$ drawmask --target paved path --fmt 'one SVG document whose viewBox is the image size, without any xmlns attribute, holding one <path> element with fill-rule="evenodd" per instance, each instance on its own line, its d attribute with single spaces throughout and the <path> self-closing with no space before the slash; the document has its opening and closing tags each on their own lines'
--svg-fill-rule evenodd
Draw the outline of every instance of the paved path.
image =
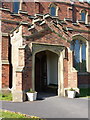
<svg viewBox="0 0 90 120">
<path fill-rule="evenodd" d="M 46 97 L 46 99 L 42 100 L 38 100 L 33 102 L 29 102 L 29 101 L 21 103 L 9 102 L 3 101 L 2 104 L 2 109 L 10 110 L 12 111 L 19 112 L 25 114 L 31 115 L 33 116 L 37 116 L 43 118 L 88 118 L 88 100 L 86 99 L 80 99 L 76 98 L 74 99 L 70 99 L 62 97 L 53 96 L 51 97 Z M 0 102 L 1 104 L 1 100 Z"/>
</svg>

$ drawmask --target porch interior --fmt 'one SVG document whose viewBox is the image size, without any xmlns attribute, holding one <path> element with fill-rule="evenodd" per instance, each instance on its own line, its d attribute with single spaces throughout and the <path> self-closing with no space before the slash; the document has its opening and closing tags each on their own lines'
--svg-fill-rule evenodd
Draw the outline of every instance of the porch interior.
<svg viewBox="0 0 90 120">
<path fill-rule="evenodd" d="M 39 97 L 41 93 L 42 97 L 44 95 L 45 96 L 51 96 L 55 95 L 53 96 L 57 95 L 58 91 L 58 58 L 57 54 L 54 53 L 50 51 L 42 51 L 38 53 L 35 55 L 35 89 L 38 93 Z M 42 94 L 43 92 L 43 95 Z"/>
</svg>

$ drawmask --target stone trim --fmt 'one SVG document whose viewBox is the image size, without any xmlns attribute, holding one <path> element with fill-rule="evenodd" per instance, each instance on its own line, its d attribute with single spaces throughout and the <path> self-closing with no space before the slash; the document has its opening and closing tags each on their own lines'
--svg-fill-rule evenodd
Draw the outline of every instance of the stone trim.
<svg viewBox="0 0 90 120">
<path fill-rule="evenodd" d="M 21 91 L 16 90 L 12 90 L 13 103 L 14 102 L 24 102 L 26 99 L 26 93 L 25 92 L 21 90 Z"/>
<path fill-rule="evenodd" d="M 75 4 L 73 4 L 77 7 L 81 7 L 82 8 L 89 9 L 90 11 L 90 8 L 88 7 L 82 6 Z M 88 3 L 87 2 L 87 4 L 88 4 Z"/>
<path fill-rule="evenodd" d="M 46 14 L 44 14 L 43 19 L 51 18 L 52 19 L 51 15 L 48 13 Z"/>
<path fill-rule="evenodd" d="M 32 50 L 33 54 L 36 53 L 38 52 L 36 51 L 49 50 L 50 50 L 59 55 L 60 54 L 60 50 L 61 51 L 66 47 L 59 45 L 55 45 L 45 44 L 41 44 L 37 43 L 39 44 L 32 43 Z M 43 49 L 42 47 L 43 45 Z"/>
<path fill-rule="evenodd" d="M 77 39 L 86 43 L 86 70 L 87 72 L 82 73 L 77 71 L 78 75 L 86 75 L 89 72 L 89 62 L 88 59 L 89 59 L 89 51 L 88 50 L 89 49 L 89 42 L 88 42 L 88 39 L 87 39 L 81 35 L 79 34 L 76 34 L 76 35 L 72 36 L 72 42 L 73 40 L 77 40 Z M 81 53 L 81 52 L 80 52 Z M 81 55 L 80 56 L 81 56 Z M 81 58 L 81 57 L 80 58 Z"/>
<path fill-rule="evenodd" d="M 64 20 L 68 22 L 72 22 L 72 19 L 70 18 L 64 18 Z"/>
<path fill-rule="evenodd" d="M 4 37 L 8 37 L 10 35 L 7 33 L 2 33 L 3 38 Z"/>
<path fill-rule="evenodd" d="M 19 10 L 19 13 L 22 14 L 28 15 L 28 12 L 26 11 Z"/>
<path fill-rule="evenodd" d="M 28 25 L 30 24 L 26 21 L 22 21 L 21 20 L 20 25 Z"/>
<path fill-rule="evenodd" d="M 73 31 L 80 32 L 90 33 L 90 31 L 88 30 L 84 30 L 74 29 L 73 27 Z"/>
<path fill-rule="evenodd" d="M 22 36 L 27 39 L 31 39 L 35 37 L 39 37 L 43 35 L 39 33 L 41 33 L 48 30 L 52 30 L 49 28 L 45 28 L 45 29 L 40 31 L 37 33 L 27 36 Z M 30 28 L 29 30 L 31 30 Z"/>
<path fill-rule="evenodd" d="M 4 65 L 5 64 L 9 65 L 9 61 L 7 60 L 2 60 L 2 64 Z"/>
<path fill-rule="evenodd" d="M 20 16 L 19 14 L 12 13 L 11 16 L 21 17 Z"/>
<path fill-rule="evenodd" d="M 43 14 L 36 13 L 35 16 L 43 17 Z"/>
<path fill-rule="evenodd" d="M 83 8 L 90 9 L 89 7 L 85 7 L 85 6 L 78 5 L 74 3 L 74 6 Z M 63 2 L 59 1 L 59 3 L 63 3 L 67 5 L 71 5 L 71 3 Z M 88 3 L 87 4 L 88 6 Z"/>
<path fill-rule="evenodd" d="M 75 23 L 71 23 L 75 26 L 79 26 L 77 22 Z"/>
<path fill-rule="evenodd" d="M 85 21 L 79 20 L 76 21 L 81 24 L 85 24 Z"/>
<path fill-rule="evenodd" d="M 59 21 L 63 24 L 68 24 L 63 20 Z"/>
<path fill-rule="evenodd" d="M 90 27 L 90 24 L 85 24 L 86 27 Z"/>
<path fill-rule="evenodd" d="M 73 28 L 67 27 L 66 26 L 66 30 L 69 31 L 73 31 Z"/>
<path fill-rule="evenodd" d="M 10 34 L 12 34 L 11 38 L 12 36 L 13 38 L 13 32 L 18 29 L 19 29 L 20 25 L 19 25 L 11 31 L 10 30 Z"/>
<path fill-rule="evenodd" d="M 6 8 L 0 8 L 0 10 L 10 12 L 10 9 Z"/>
<path fill-rule="evenodd" d="M 26 45 L 22 45 L 24 46 L 20 46 L 19 49 L 25 49 Z"/>
<path fill-rule="evenodd" d="M 41 26 L 46 23 L 44 20 L 40 23 L 40 27 Z"/>
<path fill-rule="evenodd" d="M 28 18 L 33 19 L 35 18 L 35 16 L 29 15 Z"/>
<path fill-rule="evenodd" d="M 5 22 L 13 24 L 20 24 L 20 21 L 13 21 L 13 20 L 1 19 L 2 22 Z"/>
<path fill-rule="evenodd" d="M 42 44 L 36 43 L 38 44 L 32 43 L 28 46 L 31 48 L 32 52 L 32 87 L 34 91 L 35 89 L 35 69 L 34 71 L 35 67 L 35 57 L 36 53 L 41 52 L 39 51 L 44 51 L 48 50 L 52 52 L 57 54 L 58 56 L 58 96 L 64 96 L 64 84 L 63 69 L 63 60 L 65 57 L 65 47 L 60 45 L 54 45 L 46 44 Z"/>
<path fill-rule="evenodd" d="M 17 66 L 16 72 L 23 72 L 24 67 L 23 66 L 19 66 L 18 68 Z"/>
<path fill-rule="evenodd" d="M 76 40 L 77 39 L 85 41 L 89 41 L 87 39 L 80 34 L 76 34 L 72 36 L 72 40 Z"/>
</svg>

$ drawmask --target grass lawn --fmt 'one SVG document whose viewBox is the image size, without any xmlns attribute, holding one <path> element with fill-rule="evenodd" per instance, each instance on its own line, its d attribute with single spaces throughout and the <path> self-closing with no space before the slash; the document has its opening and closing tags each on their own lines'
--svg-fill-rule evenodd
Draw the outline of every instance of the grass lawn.
<svg viewBox="0 0 90 120">
<path fill-rule="evenodd" d="M 10 120 L 10 118 L 13 118 L 11 120 L 16 120 L 15 118 L 21 118 L 21 119 L 17 119 L 17 120 L 43 120 L 39 118 L 34 116 L 29 116 L 24 114 L 20 114 L 21 113 L 11 112 L 6 110 L 0 110 L 0 116 L 2 118 L 2 120 Z M 23 117 L 24 119 L 22 119 Z M 25 119 L 25 118 L 27 118 Z M 28 119 L 27 119 L 28 118 Z"/>
<path fill-rule="evenodd" d="M 90 88 L 80 88 L 80 93 L 79 97 L 85 97 L 90 98 Z"/>
<path fill-rule="evenodd" d="M 1 117 L 4 118 L 27 118 L 23 115 L 19 114 L 7 111 L 0 110 Z"/>
<path fill-rule="evenodd" d="M 0 100 L 3 100 L 12 101 L 12 94 L 11 93 L 5 94 L 0 93 Z"/>
</svg>

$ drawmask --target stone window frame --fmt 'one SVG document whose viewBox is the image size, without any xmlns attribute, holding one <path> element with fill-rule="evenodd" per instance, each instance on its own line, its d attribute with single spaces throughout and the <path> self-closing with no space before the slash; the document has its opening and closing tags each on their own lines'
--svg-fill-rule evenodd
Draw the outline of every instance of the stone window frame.
<svg viewBox="0 0 90 120">
<path fill-rule="evenodd" d="M 73 66 L 73 63 L 72 63 L 72 68 L 73 68 L 73 70 L 77 71 L 78 72 L 78 74 L 87 74 L 89 72 L 89 59 L 90 59 L 90 57 L 89 57 L 89 48 L 90 48 L 88 39 L 86 39 L 85 37 L 82 36 L 82 35 L 75 35 L 72 37 L 72 42 L 73 40 L 77 40 L 78 36 L 79 36 L 79 39 L 78 40 L 82 41 L 86 43 L 86 72 L 78 72 L 78 70 L 75 69 L 75 67 Z M 76 38 L 75 37 L 76 37 Z M 72 50 L 71 51 L 72 51 Z M 72 56 L 73 57 L 73 56 Z M 73 58 L 72 59 L 73 59 Z"/>
<path fill-rule="evenodd" d="M 51 8 L 50 10 L 51 7 L 55 7 L 56 8 L 56 12 L 55 16 L 52 17 L 54 17 L 58 16 L 58 12 L 59 8 L 55 3 L 51 3 L 53 4 L 50 4 L 48 8 L 49 8 L 49 10 L 50 16 L 51 14 Z"/>
<path fill-rule="evenodd" d="M 88 13 L 86 9 L 82 9 L 81 11 L 80 9 L 80 20 L 82 20 L 81 17 L 82 19 L 81 13 L 84 12 L 85 12 L 85 21 L 82 22 L 85 22 L 86 25 L 88 22 Z"/>
</svg>

